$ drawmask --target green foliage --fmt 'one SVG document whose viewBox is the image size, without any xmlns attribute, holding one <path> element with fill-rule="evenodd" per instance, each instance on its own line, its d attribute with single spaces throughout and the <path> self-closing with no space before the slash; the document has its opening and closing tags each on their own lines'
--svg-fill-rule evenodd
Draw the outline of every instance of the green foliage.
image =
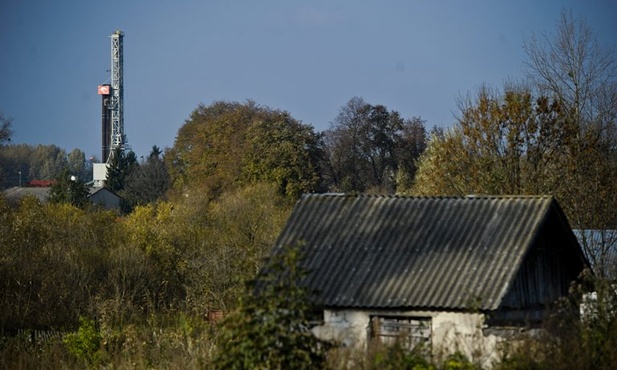
<svg viewBox="0 0 617 370">
<path fill-rule="evenodd" d="M 82 150 L 78 149 L 73 149 L 67 156 L 68 168 L 69 172 L 73 175 L 78 179 L 84 182 L 92 181 L 92 166 L 91 162 L 86 160 L 85 154 Z"/>
<path fill-rule="evenodd" d="M 437 360 L 427 352 L 427 348 L 422 345 L 417 346 L 410 350 L 407 346 L 405 341 L 398 340 L 393 343 L 386 345 L 377 341 L 370 342 L 367 349 L 357 349 L 352 352 L 350 357 L 338 359 L 339 351 L 334 351 L 329 354 L 329 365 L 334 368 L 376 370 L 476 370 L 480 370 L 481 367 L 473 363 L 464 355 L 459 351 L 448 354 L 443 360 Z"/>
<path fill-rule="evenodd" d="M 89 193 L 87 188 L 83 181 L 71 174 L 68 169 L 65 169 L 55 180 L 49 191 L 48 201 L 52 203 L 65 203 L 70 204 L 76 207 L 83 208 L 89 203 L 88 198 Z"/>
<path fill-rule="evenodd" d="M 515 343 L 509 343 L 501 352 L 501 359 L 496 364 L 495 369 L 613 369 L 617 359 L 615 348 L 617 341 L 617 291 L 614 282 L 586 273 L 581 278 L 581 283 L 571 285 L 569 296 L 560 300 L 544 323 L 543 330 L 530 335 Z M 594 288 L 594 294 L 588 294 L 590 288 Z"/>
<path fill-rule="evenodd" d="M 107 268 L 107 247 L 113 246 L 118 240 L 114 226 L 116 216 L 110 212 L 87 212 L 66 204 L 41 204 L 36 199 L 27 198 L 16 209 L 5 206 L 0 207 L 0 218 L 2 226 L 0 236 L 0 253 L 2 260 L 0 268 L 0 321 L 4 329 L 13 330 L 17 329 L 62 328 L 75 325 L 79 316 L 88 313 L 93 303 L 92 297 L 103 292 Z"/>
<path fill-rule="evenodd" d="M 101 364 L 108 368 L 153 369 L 167 368 L 186 369 L 195 369 L 206 368 L 205 364 L 208 360 L 213 346 L 213 341 L 209 323 L 198 317 L 192 317 L 176 311 L 158 312 L 146 317 L 142 316 L 122 325 L 109 325 L 103 321 L 101 325 L 102 360 Z"/>
<path fill-rule="evenodd" d="M 555 36 L 542 43 L 534 41 L 527 45 L 530 72 L 534 85 L 529 87 L 505 86 L 503 93 L 482 87 L 473 99 L 469 96 L 460 102 L 460 115 L 456 124 L 448 134 L 433 137 L 425 154 L 421 157 L 416 182 L 410 193 L 425 195 L 502 194 L 550 194 L 556 196 L 574 229 L 604 231 L 617 229 L 617 220 L 614 210 L 617 206 L 617 183 L 614 175 L 617 171 L 617 103 L 614 77 L 617 72 L 617 61 L 614 56 L 599 47 L 584 22 L 576 22 L 566 14 L 562 14 Z M 589 233 L 582 233 L 581 237 L 583 250 L 599 276 L 616 277 L 617 244 L 613 236 L 599 241 L 588 239 Z"/>
<path fill-rule="evenodd" d="M 270 259 L 255 280 L 247 285 L 246 291 L 239 301 L 237 309 L 230 313 L 223 321 L 217 341 L 217 352 L 213 360 L 213 367 L 221 369 L 322 369 L 325 364 L 325 356 L 328 344 L 315 337 L 309 330 L 309 316 L 312 311 L 310 292 L 298 284 L 306 272 L 300 267 L 300 248 L 285 248 Z"/>
<path fill-rule="evenodd" d="M 0 145 L 0 188 L 6 188 L 19 185 L 21 179 L 21 185 L 24 186 L 31 180 L 51 180 L 61 175 L 64 170 L 68 168 L 70 173 L 83 182 L 91 180 L 92 172 L 91 164 L 85 160 L 85 154 L 80 149 L 74 149 L 67 155 L 66 151 L 54 145 L 43 145 L 11 144 L 9 145 Z"/>
<path fill-rule="evenodd" d="M 10 145 L 0 145 L 0 188 L 3 189 L 20 185 L 20 181 L 21 179 L 21 185 L 23 185 L 32 178 L 29 177 L 30 165 L 30 159 L 35 148 L 26 144 L 14 144 Z"/>
<path fill-rule="evenodd" d="M 192 239 L 189 227 L 182 227 L 182 221 L 177 216 L 172 203 L 161 202 L 157 204 L 137 207 L 123 222 L 123 233 L 126 238 L 126 245 L 121 253 L 127 257 L 143 260 L 139 268 L 132 271 L 131 265 L 123 265 L 119 277 L 138 272 L 135 282 L 136 286 L 129 290 L 140 299 L 138 306 L 143 308 L 149 299 L 154 308 L 164 307 L 173 303 L 180 304 L 185 296 L 184 284 L 187 255 L 187 249 Z M 144 290 L 148 292 L 147 296 L 143 295 Z"/>
<path fill-rule="evenodd" d="M 592 286 L 594 290 L 593 294 L 585 294 L 585 290 L 583 286 L 577 286 L 579 291 L 572 289 L 577 296 L 581 296 L 582 300 L 570 300 L 577 305 L 575 306 L 582 307 L 577 303 L 581 303 L 584 311 L 581 322 L 577 322 L 575 327 L 579 328 L 577 340 L 580 340 L 581 348 L 587 356 L 590 363 L 597 368 L 608 368 L 614 365 L 617 360 L 617 354 L 615 351 L 617 344 L 617 286 L 614 281 L 601 277 L 585 276 L 584 285 Z"/>
<path fill-rule="evenodd" d="M 554 42 L 526 44 L 534 85 L 529 88 L 507 86 L 503 92 L 481 89 L 476 97 L 461 101 L 461 114 L 455 128 L 447 133 L 435 131 L 427 151 L 424 122 L 418 118 L 403 120 L 397 112 L 353 98 L 343 107 L 331 130 L 322 135 L 282 111 L 247 103 L 218 102 L 196 108 L 181 128 L 172 149 L 163 156 L 156 146 L 146 160 L 138 165 L 134 153 L 117 153 L 111 166 L 108 187 L 126 196 L 135 212 L 120 219 L 116 213 L 79 207 L 81 190 L 63 170 L 67 168 L 82 181 L 89 175 L 83 152 L 75 150 L 69 154 L 54 145 L 8 145 L 11 121 L 0 114 L 0 176 L 3 188 L 29 180 L 60 177 L 52 198 L 57 201 L 45 205 L 30 197 L 13 209 L 0 197 L 0 325 L 3 333 L 14 333 L 19 329 L 79 330 L 54 343 L 28 343 L 22 338 L 0 338 L 0 368 L 83 368 L 87 364 L 107 368 L 245 368 L 323 368 L 336 362 L 325 363 L 327 344 L 316 339 L 308 330 L 311 296 L 298 282 L 304 273 L 297 248 L 275 255 L 263 269 L 262 260 L 280 232 L 293 202 L 300 193 L 326 190 L 395 192 L 410 191 L 425 194 L 512 193 L 555 193 L 576 229 L 617 230 L 615 211 L 617 204 L 617 165 L 613 55 L 602 53 L 584 25 L 564 15 Z M 575 293 L 542 334 L 508 345 L 496 369 L 527 369 L 612 368 L 616 362 L 617 328 L 614 280 L 599 279 L 592 282 L 599 296 L 592 315 L 577 317 L 582 290 Z M 339 360 L 337 368 L 382 369 L 472 369 L 476 367 L 458 353 L 438 363 L 397 345 Z M 609 276 L 610 256 L 615 256 L 614 238 L 603 232 L 601 244 L 583 243 L 599 277 Z M 227 309 L 238 303 L 220 327 L 206 320 L 208 310 Z M 168 170 L 175 197 L 163 202 Z M 240 282 L 258 275 L 242 294 Z M 83 317 L 97 317 L 98 328 Z"/>
<path fill-rule="evenodd" d="M 435 370 L 438 368 L 428 360 L 422 351 L 414 350 L 410 351 L 402 345 L 400 341 L 396 341 L 393 345 L 387 346 L 380 345 L 373 349 L 373 353 L 369 353 L 369 363 L 364 367 L 368 370 L 399 370 Z"/>
<path fill-rule="evenodd" d="M 111 158 L 108 164 L 107 178 L 105 182 L 105 187 L 116 193 L 124 189 L 126 178 L 130 172 L 137 164 L 137 160 L 134 152 L 126 152 L 120 148 L 115 148 L 110 157 Z"/>
<path fill-rule="evenodd" d="M 471 362 L 469 360 L 466 356 L 459 352 L 455 352 L 455 353 L 448 355 L 444 361 L 442 369 L 445 370 L 475 370 L 479 368 Z"/>
<path fill-rule="evenodd" d="M 164 158 L 160 157 L 161 152 L 155 145 L 146 160 L 132 167 L 128 173 L 125 179 L 124 189 L 119 194 L 127 203 L 129 209 L 133 209 L 135 206 L 144 205 L 155 202 L 160 199 L 164 199 L 165 194 L 170 185 L 170 181 L 169 174 L 164 163 Z"/>
<path fill-rule="evenodd" d="M 544 362 L 533 358 L 527 353 L 516 353 L 504 359 L 495 366 L 495 369 L 500 370 L 549 370 L 554 369 Z"/>
<path fill-rule="evenodd" d="M 614 175 L 617 171 L 617 103 L 614 78 L 617 74 L 617 61 L 613 52 L 599 46 L 590 28 L 582 21 L 573 19 L 570 13 L 563 12 L 557 25 L 556 32 L 541 39 L 533 38 L 525 43 L 528 71 L 533 85 L 525 88 L 507 85 L 502 93 L 481 88 L 473 101 L 470 97 L 461 101 L 458 122 L 447 135 L 434 137 L 420 160 L 420 169 L 411 193 L 428 195 L 493 194 L 551 194 L 557 197 L 574 229 L 598 231 L 617 230 L 617 220 L 614 210 L 617 206 L 617 183 Z M 596 273 L 601 276 L 616 276 L 617 245 L 614 238 L 607 238 L 599 242 L 590 239 L 583 232 L 581 244 Z"/>
<path fill-rule="evenodd" d="M 557 173 L 562 168 L 565 147 L 562 142 L 568 135 L 567 120 L 562 116 L 559 103 L 542 97 L 535 100 L 527 90 L 509 87 L 502 95 L 485 87 L 479 90 L 474 101 L 469 96 L 461 105 L 462 114 L 454 128 L 443 136 L 436 135 L 432 137 L 426 152 L 421 156 L 419 168 L 413 193 L 426 195 L 445 194 L 453 195 L 466 194 L 534 194 L 555 193 L 563 184 Z"/>
<path fill-rule="evenodd" d="M 216 201 L 211 203 L 208 208 L 207 226 L 201 231 L 204 236 L 200 237 L 196 236 L 197 241 L 190 250 L 193 257 L 189 259 L 190 277 L 192 281 L 194 300 L 204 309 L 208 308 L 223 309 L 233 306 L 242 287 L 240 281 L 253 278 L 261 268 L 264 259 L 270 251 L 288 216 L 291 207 L 283 196 L 278 193 L 276 186 L 267 184 L 256 184 L 223 195 Z M 201 230 L 195 230 L 196 234 Z"/>
<path fill-rule="evenodd" d="M 325 138 L 327 157 L 327 170 L 325 174 L 331 190 L 348 192 L 353 191 L 361 192 L 370 191 L 393 193 L 397 190 L 397 180 L 407 179 L 401 182 L 408 183 L 415 175 L 415 161 L 424 150 L 426 143 L 424 123 L 420 118 L 404 119 L 395 111 L 388 111 L 384 105 L 370 105 L 361 98 L 353 97 L 342 107 L 331 129 L 325 132 Z"/>
<path fill-rule="evenodd" d="M 255 121 L 247 129 L 246 144 L 247 150 L 243 159 L 242 180 L 249 184 L 260 182 L 269 182 L 277 185 L 279 192 L 288 196 L 293 199 L 297 199 L 303 192 L 314 192 L 318 190 L 319 176 L 319 168 L 322 158 L 321 137 L 314 132 L 311 126 L 301 124 L 285 112 L 271 112 L 268 119 Z"/>
<path fill-rule="evenodd" d="M 208 106 L 201 105 L 193 111 L 189 119 L 180 129 L 173 147 L 168 152 L 165 159 L 172 179 L 173 187 L 177 193 L 184 195 L 191 192 L 205 192 L 212 200 L 227 191 L 259 182 L 275 182 L 281 193 L 293 199 L 303 192 L 317 191 L 320 177 L 317 172 L 322 151 L 319 135 L 315 134 L 310 126 L 300 123 L 285 112 L 259 106 L 250 101 L 245 104 L 222 102 L 216 102 Z"/>
<path fill-rule="evenodd" d="M 29 167 L 28 177 L 32 180 L 49 180 L 60 176 L 64 169 L 68 167 L 67 155 L 65 150 L 55 145 L 37 145 L 33 150 L 31 157 L 29 159 Z"/>
<path fill-rule="evenodd" d="M 95 362 L 100 355 L 101 335 L 97 329 L 93 320 L 88 319 L 84 317 L 79 318 L 80 325 L 77 332 L 65 334 L 63 338 L 63 342 L 67 347 L 70 353 L 89 364 Z"/>
</svg>

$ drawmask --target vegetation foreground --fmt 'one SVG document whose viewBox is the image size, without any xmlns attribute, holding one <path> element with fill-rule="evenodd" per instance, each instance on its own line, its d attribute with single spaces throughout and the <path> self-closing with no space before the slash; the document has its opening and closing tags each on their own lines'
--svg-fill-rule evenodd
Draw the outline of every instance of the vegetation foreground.
<svg viewBox="0 0 617 370">
<path fill-rule="evenodd" d="M 90 245 L 77 251 L 80 239 L 68 234 L 54 249 L 31 254 L 33 267 L 21 266 L 30 280 L 17 280 L 13 287 L 4 280 L 4 294 L 13 293 L 14 300 L 2 300 L 2 322 L 6 325 L 18 317 L 26 319 L 13 327 L 5 326 L 0 342 L 0 367 L 9 369 L 77 369 L 88 368 L 143 369 L 149 368 L 276 369 L 480 369 L 485 365 L 446 349 L 438 349 L 430 355 L 420 347 L 410 352 L 398 343 L 385 347 L 378 342 L 370 343 L 367 350 L 347 348 L 318 339 L 310 333 L 311 293 L 296 284 L 305 271 L 298 268 L 301 256 L 298 248 L 290 247 L 282 254 L 269 258 L 255 279 L 229 288 L 235 291 L 238 297 L 224 319 L 208 314 L 209 302 L 189 294 L 190 268 L 182 276 L 176 271 L 175 281 L 183 280 L 186 288 L 169 289 L 167 283 L 173 274 L 162 272 L 161 257 L 143 250 L 125 250 L 121 261 Z M 617 305 L 617 292 L 609 286 L 595 286 L 603 299 L 583 321 L 577 313 L 585 286 L 573 286 L 572 295 L 555 306 L 553 314 L 540 334 L 530 335 L 515 343 L 505 343 L 492 366 L 497 369 L 610 369 L 617 360 L 617 321 L 614 310 Z M 28 232 L 42 232 L 21 217 L 25 210 L 36 220 L 46 212 L 80 212 L 72 207 L 25 203 L 17 213 L 5 212 L 2 216 L 25 226 Z M 139 235 L 152 240 L 163 236 L 153 230 L 164 230 L 171 225 L 164 222 Z M 95 212 L 85 217 L 88 226 L 98 224 L 92 219 L 109 217 L 106 213 Z M 78 235 L 84 225 L 67 216 L 64 227 L 75 227 Z M 79 279 L 86 279 L 98 290 L 87 292 L 80 288 Z M 125 222 L 122 227 L 125 235 L 113 234 L 120 240 L 129 240 L 131 232 Z M 90 261 L 90 266 L 66 263 L 69 258 Z M 47 270 L 61 268 L 50 282 Z M 12 273 L 15 279 L 19 272 L 4 269 L 3 276 Z M 16 326 L 46 329 L 18 330 Z M 77 323 L 69 320 L 78 316 Z M 211 298 L 221 293 L 212 292 Z M 178 290 L 185 293 L 174 296 Z"/>
</svg>

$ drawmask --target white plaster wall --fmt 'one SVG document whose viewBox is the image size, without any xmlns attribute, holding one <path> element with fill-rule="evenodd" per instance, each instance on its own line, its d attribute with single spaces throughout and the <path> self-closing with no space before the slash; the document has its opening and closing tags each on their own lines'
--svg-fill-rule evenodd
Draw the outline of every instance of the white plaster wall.
<svg viewBox="0 0 617 370">
<path fill-rule="evenodd" d="M 369 326 L 370 314 L 364 311 L 344 310 L 324 310 L 324 325 L 316 327 L 312 329 L 313 333 L 319 338 L 327 340 L 332 340 L 346 347 L 350 347 L 363 348 L 367 342 L 367 335 Z"/>
<path fill-rule="evenodd" d="M 472 361 L 480 363 L 487 368 L 498 356 L 497 349 L 498 343 L 504 339 L 494 335 L 484 335 L 482 330 L 484 325 L 484 315 L 479 313 L 440 312 L 422 311 L 401 311 L 397 312 L 376 310 L 372 311 L 337 310 L 324 310 L 324 324 L 313 328 L 313 333 L 320 338 L 335 341 L 346 347 L 352 347 L 360 349 L 366 348 L 369 333 L 370 317 L 375 315 L 424 317 L 430 317 L 432 324 L 432 346 L 433 356 L 438 359 L 455 352 L 460 352 Z"/>
<path fill-rule="evenodd" d="M 433 355 L 439 358 L 455 352 L 459 352 L 463 354 L 472 361 L 483 365 L 487 369 L 498 357 L 498 345 L 502 338 L 492 335 L 484 335 L 483 331 L 484 325 L 484 314 L 476 313 L 444 312 L 439 312 L 434 314 L 432 322 L 433 334 Z"/>
</svg>

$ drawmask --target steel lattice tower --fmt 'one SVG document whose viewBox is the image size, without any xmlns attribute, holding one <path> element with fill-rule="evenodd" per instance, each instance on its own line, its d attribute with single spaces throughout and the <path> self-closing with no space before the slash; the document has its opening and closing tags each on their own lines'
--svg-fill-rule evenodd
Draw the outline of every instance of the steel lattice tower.
<svg viewBox="0 0 617 370">
<path fill-rule="evenodd" d="M 123 150 L 128 149 L 126 139 L 124 132 L 124 101 L 123 97 L 124 93 L 123 62 L 123 39 L 124 35 L 121 30 L 117 30 L 111 36 L 111 96 L 109 108 L 111 112 L 111 145 L 110 156 L 117 147 Z M 108 158 L 103 160 L 110 160 Z"/>
</svg>

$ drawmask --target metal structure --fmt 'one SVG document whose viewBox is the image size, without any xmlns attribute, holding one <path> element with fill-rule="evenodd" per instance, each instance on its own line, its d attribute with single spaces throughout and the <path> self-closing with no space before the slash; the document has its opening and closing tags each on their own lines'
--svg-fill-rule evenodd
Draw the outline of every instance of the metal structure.
<svg viewBox="0 0 617 370">
<path fill-rule="evenodd" d="M 123 97 L 124 93 L 123 53 L 123 40 L 124 34 L 119 29 L 111 35 L 111 97 L 109 107 L 111 114 L 111 145 L 110 156 L 116 148 L 126 149 L 126 138 L 124 132 L 124 101 Z M 107 161 L 110 161 L 108 156 Z"/>
<path fill-rule="evenodd" d="M 92 183 L 95 188 L 103 187 L 107 178 L 108 166 L 116 149 L 124 150 L 130 150 L 124 131 L 124 82 L 123 59 L 123 39 L 124 35 L 122 31 L 116 30 L 111 36 L 111 74 L 110 83 L 105 83 L 98 86 L 98 93 L 102 98 L 102 123 L 101 127 L 102 141 L 102 154 L 101 161 L 104 163 L 93 163 L 93 179 Z"/>
<path fill-rule="evenodd" d="M 111 86 L 108 84 L 98 85 L 98 94 L 102 96 L 102 123 L 101 127 L 102 139 L 102 160 L 108 160 L 111 146 L 111 116 L 110 118 L 111 111 L 109 107 L 110 103 L 111 95 Z"/>
</svg>

